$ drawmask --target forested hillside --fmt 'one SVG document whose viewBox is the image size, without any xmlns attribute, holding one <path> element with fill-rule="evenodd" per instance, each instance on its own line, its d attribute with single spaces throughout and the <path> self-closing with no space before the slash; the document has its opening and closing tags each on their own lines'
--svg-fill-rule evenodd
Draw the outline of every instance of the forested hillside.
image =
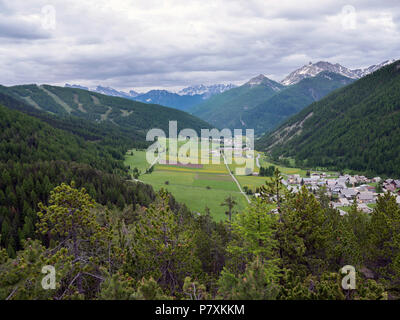
<svg viewBox="0 0 400 320">
<path fill-rule="evenodd" d="M 39 161 L 58 160 L 72 161 L 89 164 L 95 168 L 111 173 L 116 172 L 125 172 L 122 160 L 126 150 L 122 150 L 117 146 L 105 146 L 87 141 L 80 137 L 59 129 L 54 128 L 46 123 L 17 111 L 11 110 L 0 105 L 0 162 L 18 162 L 26 164 Z"/>
<path fill-rule="evenodd" d="M 122 98 L 109 96 L 76 88 L 67 88 L 45 85 L 22 85 L 10 87 L 0 86 L 0 93 L 8 95 L 28 105 L 33 109 L 41 111 L 45 111 L 54 115 L 63 116 L 73 116 L 101 123 L 111 123 L 125 129 L 134 130 L 140 134 L 145 135 L 150 128 L 160 128 L 167 132 L 169 119 L 178 121 L 178 129 L 191 128 L 198 131 L 202 128 L 210 128 L 209 124 L 193 116 L 181 111 L 175 109 L 153 104 L 147 104 Z"/>
<path fill-rule="evenodd" d="M 321 99 L 331 92 L 337 89 L 352 83 L 354 80 L 335 73 L 323 72 L 314 77 L 305 79 L 294 85 L 288 87 L 267 100 L 259 104 L 250 111 L 242 114 L 242 121 L 249 127 L 254 128 L 257 134 L 262 134 L 270 131 L 289 117 L 295 114 L 312 103 Z"/>
<path fill-rule="evenodd" d="M 41 113 L 36 114 L 39 118 L 44 117 L 46 122 L 15 110 L 11 110 L 0 105 L 0 229 L 2 236 L 1 241 L 11 253 L 20 247 L 21 240 L 27 237 L 34 237 L 33 231 L 35 211 L 39 201 L 46 202 L 51 189 L 62 182 L 75 180 L 79 186 L 86 186 L 95 199 L 103 204 L 118 205 L 121 209 L 127 204 L 148 204 L 150 199 L 155 198 L 151 187 L 143 185 L 128 185 L 123 181 L 127 175 L 127 168 L 123 165 L 124 156 L 128 147 L 139 147 L 145 145 L 142 140 L 125 139 L 121 137 L 113 136 L 113 131 L 107 131 L 108 127 L 97 126 L 96 131 L 88 121 L 72 118 L 58 118 Z M 12 104 L 17 108 L 23 108 L 25 104 L 20 104 L 12 98 L 0 95 L 0 99 L 8 104 Z M 130 189 L 139 195 L 135 197 Z"/>
<path fill-rule="evenodd" d="M 131 99 L 145 103 L 157 104 L 174 108 L 179 110 L 186 111 L 192 107 L 204 101 L 204 96 L 199 94 L 191 95 L 182 95 L 164 90 L 152 90 L 148 92 L 143 94 L 141 94 Z"/>
<path fill-rule="evenodd" d="M 320 101 L 311 105 L 289 120 L 274 132 L 261 138 L 255 145 L 260 150 L 266 150 L 276 159 L 282 156 L 295 158 L 297 166 L 322 166 L 337 169 L 351 169 L 366 172 L 370 175 L 379 174 L 388 175 L 392 177 L 400 177 L 400 125 L 400 64 L 398 61 L 340 90 L 336 91 Z"/>
<path fill-rule="evenodd" d="M 7 250 L 0 247 L 0 299 L 67 299 L 154 300 L 177 299 L 201 300 L 210 299 L 245 300 L 291 300 L 295 299 L 362 300 L 378 300 L 399 298 L 400 274 L 396 263 L 400 255 L 400 249 L 395 231 L 400 221 L 400 210 L 394 197 L 387 194 L 380 198 L 370 217 L 353 206 L 347 216 L 341 217 L 338 211 L 329 206 L 329 198 L 321 192 L 318 199 L 304 187 L 296 195 L 283 191 L 279 172 L 262 188 L 260 197 L 249 205 L 247 209 L 234 215 L 230 222 L 215 224 L 209 214 L 197 216 L 177 204 L 162 190 L 154 200 L 150 197 L 142 199 L 142 204 L 151 201 L 149 205 L 110 210 L 94 201 L 90 194 L 104 204 L 108 193 L 124 191 L 107 178 L 105 182 L 100 182 L 101 178 L 83 168 L 76 171 L 92 190 L 88 192 L 73 185 L 62 184 L 50 190 L 46 176 L 56 174 L 60 165 L 26 168 L 18 177 L 35 172 L 39 173 L 27 179 L 25 190 L 41 174 L 39 201 L 50 191 L 49 204 L 39 204 L 36 212 L 27 208 L 23 226 L 17 232 L 19 238 L 34 234 L 35 240 L 22 241 L 23 248 L 16 252 L 12 250 L 15 232 L 9 230 L 19 221 L 18 214 L 2 207 L 2 215 L 6 214 L 2 235 L 6 236 Z M 357 289 L 352 291 L 341 288 L 342 276 L 338 270 L 348 263 L 356 267 Z M 43 265 L 53 265 L 57 273 L 55 290 L 44 290 L 41 285 L 40 271 Z M 96 189 L 99 183 L 112 185 L 104 195 Z M 273 203 L 280 208 L 276 214 L 271 211 L 270 197 L 279 199 Z M 74 170 L 65 172 L 61 163 L 61 170 L 67 180 Z M 133 189 L 127 197 L 138 197 L 138 193 Z M 8 195 L 7 201 L 18 202 Z M 30 203 L 23 203 L 28 208 Z"/>
<path fill-rule="evenodd" d="M 216 95 L 207 100 L 203 103 L 197 105 L 188 111 L 206 121 L 207 121 L 218 128 L 240 128 L 247 126 L 241 122 L 241 115 L 251 109 L 255 106 L 265 101 L 278 92 L 283 89 L 283 85 L 269 79 L 261 75 L 241 86 Z"/>
<path fill-rule="evenodd" d="M 231 215 L 226 222 L 215 223 L 207 207 L 203 215 L 192 213 L 162 189 L 156 194 L 150 186 L 137 182 L 129 181 L 120 160 L 122 144 L 113 150 L 100 126 L 96 134 L 105 139 L 85 140 L 85 130 L 78 128 L 75 134 L 64 118 L 45 117 L 41 112 L 36 117 L 0 106 L 1 143 L 0 177 L 0 299 L 14 300 L 21 299 L 125 299 L 148 300 L 171 299 L 245 299 L 281 300 L 302 299 L 363 299 L 378 300 L 399 297 L 400 275 L 397 263 L 400 256 L 400 249 L 396 230 L 400 221 L 400 210 L 394 197 L 388 194 L 379 198 L 373 213 L 369 216 L 352 207 L 347 216 L 343 217 L 329 205 L 329 199 L 321 189 L 318 199 L 304 187 L 295 195 L 284 188 L 278 169 L 260 189 L 260 197 L 254 199 L 245 209 L 237 211 L 234 202 L 230 204 Z M 350 292 L 341 287 L 342 276 L 338 271 L 346 264 L 354 265 L 357 271 L 357 290 Z M 53 265 L 57 273 L 55 290 L 46 290 L 41 286 L 42 275 L 41 270 L 44 265 Z"/>
<path fill-rule="evenodd" d="M 215 96 L 190 110 L 195 115 L 221 128 L 226 127 L 233 129 L 236 128 L 247 128 L 255 130 L 256 135 L 260 135 L 264 133 L 272 130 L 283 121 L 292 115 L 295 114 L 310 104 L 321 99 L 329 93 L 337 89 L 349 84 L 355 80 L 334 73 L 326 72 L 322 72 L 315 77 L 305 79 L 293 85 L 287 87 L 266 78 L 262 78 L 258 79 L 259 84 L 253 85 L 248 83 L 240 87 L 236 88 Z"/>
</svg>

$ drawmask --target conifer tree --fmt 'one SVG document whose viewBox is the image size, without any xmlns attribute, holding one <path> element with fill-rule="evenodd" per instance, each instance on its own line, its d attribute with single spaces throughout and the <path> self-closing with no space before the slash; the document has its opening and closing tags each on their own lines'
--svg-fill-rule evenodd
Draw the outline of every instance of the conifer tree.
<svg viewBox="0 0 400 320">
<path fill-rule="evenodd" d="M 396 198 L 388 193 L 378 198 L 377 205 L 372 214 L 369 231 L 371 247 L 369 258 L 369 263 L 378 276 L 383 278 L 387 284 L 387 286 L 395 290 L 400 288 L 400 209 L 396 202 Z"/>
<path fill-rule="evenodd" d="M 144 213 L 140 215 L 134 229 L 132 250 L 137 272 L 137 278 L 147 277 L 153 277 L 164 289 L 169 290 L 172 296 L 182 287 L 186 276 L 200 273 L 200 262 L 195 255 L 195 247 L 192 230 L 180 224 L 176 216 L 169 206 L 169 195 L 162 190 L 157 204 L 152 204 Z"/>
<path fill-rule="evenodd" d="M 39 203 L 40 212 L 38 214 L 40 220 L 37 226 L 38 232 L 46 236 L 49 241 L 54 240 L 58 242 L 57 246 L 67 249 L 69 255 L 73 256 L 74 269 L 73 274 L 73 280 L 70 286 L 76 286 L 78 290 L 79 294 L 94 294 L 96 289 L 103 280 L 103 277 L 99 269 L 99 265 L 102 261 L 110 258 L 108 249 L 111 235 L 105 227 L 103 227 L 97 222 L 94 210 L 95 204 L 94 200 L 86 193 L 85 189 L 78 190 L 74 188 L 74 182 L 70 186 L 64 183 L 52 190 L 49 201 L 49 207 Z M 87 287 L 85 289 L 84 278 L 91 278 L 85 282 Z"/>
</svg>

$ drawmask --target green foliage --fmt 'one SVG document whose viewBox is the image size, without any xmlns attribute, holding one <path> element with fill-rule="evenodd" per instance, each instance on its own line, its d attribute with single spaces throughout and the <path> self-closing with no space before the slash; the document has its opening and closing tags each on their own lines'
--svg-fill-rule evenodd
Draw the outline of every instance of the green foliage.
<svg viewBox="0 0 400 320">
<path fill-rule="evenodd" d="M 230 222 L 232 219 L 233 209 L 237 203 L 231 195 L 225 199 L 221 204 L 221 206 L 226 206 L 228 210 L 227 209 L 226 214 L 228 217 Z"/>
<path fill-rule="evenodd" d="M 74 183 L 70 185 L 62 184 L 50 192 L 49 207 L 39 203 L 40 212 L 38 214 L 40 220 L 37 226 L 38 232 L 46 236 L 49 241 L 53 240 L 57 242 L 57 246 L 67 249 L 68 255 L 73 256 L 73 267 L 74 279 L 69 286 L 75 285 L 79 293 L 88 296 L 95 294 L 93 287 L 97 288 L 103 277 L 102 273 L 99 269 L 99 264 L 110 260 L 111 233 L 107 225 L 101 226 L 97 220 L 94 210 L 95 203 L 84 189 L 79 190 L 74 188 Z"/>
<path fill-rule="evenodd" d="M 72 161 L 89 164 L 96 168 L 110 173 L 117 172 L 127 172 L 123 164 L 123 153 L 117 148 L 108 146 L 106 147 L 99 144 L 86 142 L 83 138 L 62 130 L 56 129 L 45 123 L 32 117 L 16 111 L 0 106 L 0 162 L 6 162 L 10 161 L 28 164 L 40 161 L 57 160 Z"/>
<path fill-rule="evenodd" d="M 267 206 L 259 199 L 255 199 L 246 212 L 242 212 L 236 215 L 232 225 L 232 238 L 227 247 L 228 259 L 226 266 L 230 270 L 236 274 L 243 273 L 246 266 L 257 257 L 260 262 L 273 273 L 278 273 L 278 264 L 277 243 L 274 238 L 277 221 L 277 217 L 269 212 Z"/>
<path fill-rule="evenodd" d="M 279 291 L 279 287 L 275 281 L 275 275 L 271 274 L 269 267 L 265 265 L 257 258 L 247 266 L 243 275 L 236 276 L 232 273 L 226 270 L 223 271 L 219 280 L 219 295 L 222 299 L 233 300 L 275 300 Z"/>
<path fill-rule="evenodd" d="M 184 283 L 183 288 L 183 292 L 188 298 L 188 300 L 206 300 L 210 297 L 209 296 L 204 285 L 199 284 L 197 281 L 192 281 L 191 277 L 186 277 Z"/>
<path fill-rule="evenodd" d="M 29 240 L 24 242 L 24 249 L 18 252 L 16 258 L 13 259 L 5 257 L 4 252 L 0 252 L 0 299 L 15 300 L 45 300 L 53 298 L 54 292 L 58 292 L 62 290 L 65 284 L 63 281 L 71 271 L 73 257 L 68 254 L 66 249 L 62 249 L 52 252 L 48 250 L 38 241 Z M 57 272 L 56 277 L 56 290 L 44 290 L 41 284 L 42 279 L 45 275 L 41 273 L 42 267 L 48 265 L 54 266 Z"/>
<path fill-rule="evenodd" d="M 111 276 L 104 281 L 101 285 L 101 289 L 98 295 L 98 299 L 103 300 L 133 300 L 135 296 L 134 283 L 133 278 L 126 276 L 122 276 L 116 273 Z"/>
<path fill-rule="evenodd" d="M 0 233 L 3 234 L 0 244 L 7 248 L 11 257 L 15 257 L 15 251 L 22 248 L 22 239 L 37 238 L 34 229 L 37 218 L 35 213 L 38 209 L 37 202 L 48 203 L 49 194 L 52 189 L 63 182 L 75 181 L 77 188 L 84 187 L 97 202 L 103 205 L 110 204 L 111 208 L 115 206 L 122 207 L 122 203 L 126 205 L 139 205 L 148 206 L 155 198 L 155 193 L 150 186 L 138 183 L 126 182 L 117 175 L 111 175 L 94 169 L 88 165 L 59 161 L 43 162 L 22 165 L 10 161 L 6 164 L 0 164 L 0 197 L 4 196 L 4 200 L 0 202 Z"/>
<path fill-rule="evenodd" d="M 41 86 L 33 85 L 23 85 L 19 86 L 8 87 L 0 86 L 0 92 L 30 106 L 31 110 L 40 108 L 41 111 L 50 112 L 58 116 L 66 117 L 71 116 L 99 123 L 104 122 L 111 124 L 111 127 L 121 128 L 130 134 L 143 135 L 152 128 L 159 128 L 167 132 L 169 128 L 169 118 L 178 121 L 178 130 L 186 128 L 191 128 L 199 132 L 203 128 L 210 128 L 209 124 L 187 113 L 175 109 L 153 104 L 148 104 L 127 99 L 99 94 L 94 92 L 73 88 L 67 88 L 45 85 Z"/>
<path fill-rule="evenodd" d="M 256 142 L 256 149 L 268 149 L 273 158 L 277 159 L 282 156 L 295 158 L 296 162 L 309 167 L 323 167 L 339 171 L 345 169 L 349 169 L 373 175 L 377 174 L 395 177 L 400 177 L 399 153 L 400 149 L 400 128 L 398 124 L 400 120 L 399 106 L 400 94 L 400 74 L 399 61 L 363 78 L 354 83 L 331 94 L 322 100 L 311 105 L 290 119 L 270 135 L 266 135 Z"/>
<path fill-rule="evenodd" d="M 275 168 L 273 175 L 270 179 L 265 182 L 265 185 L 260 186 L 260 198 L 266 203 L 276 203 L 276 204 L 278 208 L 278 213 L 280 210 L 280 206 L 282 197 L 285 192 L 286 189 L 284 189 L 282 181 L 283 178 L 278 168 Z M 288 197 L 290 195 L 286 193 Z"/>
<path fill-rule="evenodd" d="M 396 198 L 388 193 L 383 196 L 378 198 L 377 205 L 372 214 L 369 228 L 369 232 L 371 247 L 369 259 L 369 264 L 374 267 L 375 272 L 386 281 L 388 287 L 395 290 L 400 290 L 400 236 L 399 232 L 400 228 L 400 209 L 396 202 Z"/>
<path fill-rule="evenodd" d="M 227 127 L 232 129 L 245 127 L 248 128 L 254 128 L 256 134 L 262 134 L 273 129 L 280 123 L 292 115 L 314 102 L 322 98 L 334 90 L 342 87 L 352 82 L 353 80 L 334 73 L 324 72 L 315 77 L 302 80 L 297 84 L 291 86 L 285 87 L 280 84 L 266 78 L 258 85 L 245 84 L 214 96 L 203 103 L 195 106 L 188 110 L 193 114 L 218 127 L 223 128 Z"/>
<path fill-rule="evenodd" d="M 144 212 L 139 217 L 134 229 L 132 250 L 136 268 L 137 278 L 141 278 L 145 276 L 152 276 L 164 289 L 168 289 L 171 294 L 175 294 L 183 285 L 185 277 L 200 272 L 200 262 L 194 254 L 195 248 L 191 230 L 185 227 L 171 209 L 168 201 L 168 195 L 161 191 L 161 196 L 157 203 L 153 204 Z"/>
<path fill-rule="evenodd" d="M 263 176 L 272 177 L 274 174 L 275 170 L 275 166 L 272 165 L 267 168 L 265 167 L 260 166 L 262 167 L 260 167 L 259 176 Z"/>
<path fill-rule="evenodd" d="M 281 285 L 278 297 L 279 300 L 382 300 L 387 299 L 383 286 L 375 281 L 370 279 L 364 279 L 361 274 L 357 274 L 357 289 L 353 291 L 345 290 L 341 286 L 342 276 L 339 272 L 325 272 L 320 276 L 309 275 L 303 279 L 291 270 L 286 269 L 281 280 Z"/>
<path fill-rule="evenodd" d="M 172 297 L 165 295 L 160 287 L 156 281 L 151 277 L 148 280 L 144 279 L 141 280 L 136 291 L 133 296 L 133 299 L 138 300 L 172 300 Z"/>
<path fill-rule="evenodd" d="M 305 277 L 309 274 L 318 275 L 327 269 L 329 241 L 332 230 L 331 226 L 328 222 L 323 209 L 313 194 L 310 194 L 308 190 L 303 186 L 299 193 L 294 196 L 287 199 L 281 204 L 281 217 L 277 232 L 277 239 L 279 242 L 280 255 L 284 268 L 293 270 L 298 275 Z"/>
</svg>

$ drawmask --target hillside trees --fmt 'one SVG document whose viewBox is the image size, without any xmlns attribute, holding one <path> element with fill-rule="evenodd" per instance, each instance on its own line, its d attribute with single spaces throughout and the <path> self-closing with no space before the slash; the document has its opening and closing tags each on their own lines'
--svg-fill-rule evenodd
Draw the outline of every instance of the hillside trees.
<svg viewBox="0 0 400 320">
<path fill-rule="evenodd" d="M 266 204 L 260 199 L 256 199 L 249 207 L 248 211 L 237 214 L 232 223 L 232 238 L 227 247 L 227 261 L 218 282 L 219 286 L 219 295 L 226 299 L 271 299 L 276 296 L 278 289 L 278 272 L 279 274 L 277 244 L 274 236 L 276 229 L 277 218 L 269 212 Z"/>
<path fill-rule="evenodd" d="M 39 221 L 37 228 L 38 232 L 45 236 L 47 241 L 56 243 L 56 247 L 67 248 L 67 254 L 73 257 L 72 266 L 73 270 L 71 276 L 73 279 L 69 286 L 75 285 L 79 294 L 85 294 L 87 296 L 96 292 L 102 277 L 99 265 L 103 264 L 111 258 L 109 251 L 111 243 L 111 235 L 108 226 L 101 226 L 96 220 L 96 216 L 94 211 L 95 201 L 88 195 L 84 189 L 79 190 L 74 188 L 73 182 L 71 186 L 63 184 L 57 187 L 51 192 L 48 206 L 39 203 L 40 212 L 38 213 Z"/>
<path fill-rule="evenodd" d="M 283 267 L 292 270 L 297 274 L 305 277 L 309 274 L 321 274 L 323 270 L 327 270 L 327 258 L 329 243 L 329 238 L 332 231 L 321 205 L 309 191 L 303 186 L 299 193 L 281 204 L 281 221 L 277 230 L 277 236 Z"/>
<path fill-rule="evenodd" d="M 374 210 L 371 217 L 371 222 L 368 229 L 371 248 L 368 263 L 380 279 L 381 278 L 385 282 L 388 287 L 398 293 L 400 289 L 400 236 L 399 232 L 400 228 L 400 209 L 394 196 L 387 193 L 384 196 L 379 198 L 377 202 L 377 206 Z"/>
<path fill-rule="evenodd" d="M 160 199 L 139 216 L 139 219 L 134 227 L 132 242 L 133 257 L 136 267 L 136 277 L 140 279 L 145 276 L 152 276 L 164 289 L 168 289 L 170 293 L 174 295 L 183 285 L 186 277 L 196 275 L 201 278 L 201 265 L 199 260 L 195 254 L 195 246 L 192 236 L 193 232 L 180 222 L 169 206 L 167 193 L 162 193 Z"/>
<path fill-rule="evenodd" d="M 400 77 L 399 60 L 361 79 L 346 87 L 336 91 L 318 102 L 312 104 L 294 116 L 269 135 L 264 136 L 256 141 L 256 150 L 267 150 L 273 159 L 295 158 L 296 163 L 308 167 L 323 167 L 338 171 L 349 169 L 365 173 L 369 175 L 384 175 L 392 177 L 400 177 L 399 155 L 400 136 L 399 132 L 400 110 Z"/>
<path fill-rule="evenodd" d="M 50 191 L 56 186 L 64 182 L 69 183 L 73 180 L 78 188 L 84 187 L 91 196 L 97 202 L 103 205 L 109 203 L 111 207 L 115 206 L 124 207 L 128 205 L 137 205 L 148 206 L 155 198 L 155 193 L 151 187 L 142 183 L 126 182 L 118 176 L 104 173 L 87 165 L 62 161 L 48 161 L 31 164 L 24 164 L 9 162 L 5 164 L 0 164 L 0 199 L 4 199 L 0 203 L 0 231 L 3 236 L 0 240 L 0 244 L 9 249 L 10 256 L 16 256 L 10 251 L 16 251 L 22 248 L 22 239 L 35 238 L 34 226 L 37 221 L 36 212 L 38 208 L 37 204 L 41 202 L 47 205 Z"/>
</svg>

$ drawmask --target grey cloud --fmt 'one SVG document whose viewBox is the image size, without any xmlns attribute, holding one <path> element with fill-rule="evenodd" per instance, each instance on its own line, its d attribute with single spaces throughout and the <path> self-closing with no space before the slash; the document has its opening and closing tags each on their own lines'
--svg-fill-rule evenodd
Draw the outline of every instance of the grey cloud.
<svg viewBox="0 0 400 320">
<path fill-rule="evenodd" d="M 277 1 L 256 0 L 252 1 L 157 1 L 148 3 L 144 0 L 140 0 L 130 3 L 124 0 L 116 0 L 111 7 L 102 7 L 109 2 L 99 0 L 83 2 L 72 0 L 54 3 L 57 10 L 57 28 L 52 34 L 41 30 L 36 19 L 22 19 L 40 11 L 44 1 L 32 0 L 24 5 L 15 5 L 12 10 L 1 12 L 5 19 L 0 19 L 0 36 L 23 41 L 9 41 L 0 46 L 0 66 L 3 72 L 0 76 L 0 84 L 32 83 L 53 83 L 78 82 L 89 86 L 98 84 L 111 85 L 118 88 L 153 87 L 171 87 L 214 82 L 240 82 L 260 73 L 271 76 L 275 80 L 280 80 L 288 73 L 310 61 L 326 60 L 353 68 L 369 66 L 397 56 L 400 46 L 398 39 L 400 9 L 395 1 L 336 1 L 306 0 L 302 3 L 285 0 Z M 354 5 L 357 11 L 358 23 L 356 30 L 343 30 L 338 16 L 343 5 Z M 381 26 L 379 19 L 371 24 L 371 17 L 377 17 L 381 13 L 391 13 L 394 27 Z M 0 8 L 5 1 L 0 1 Z"/>
<path fill-rule="evenodd" d="M 28 22 L 18 18 L 19 17 L 8 17 L 0 14 L 0 38 L 6 38 L 19 40 L 22 39 L 30 40 L 41 39 L 46 39 L 52 36 L 37 23 Z"/>
</svg>

